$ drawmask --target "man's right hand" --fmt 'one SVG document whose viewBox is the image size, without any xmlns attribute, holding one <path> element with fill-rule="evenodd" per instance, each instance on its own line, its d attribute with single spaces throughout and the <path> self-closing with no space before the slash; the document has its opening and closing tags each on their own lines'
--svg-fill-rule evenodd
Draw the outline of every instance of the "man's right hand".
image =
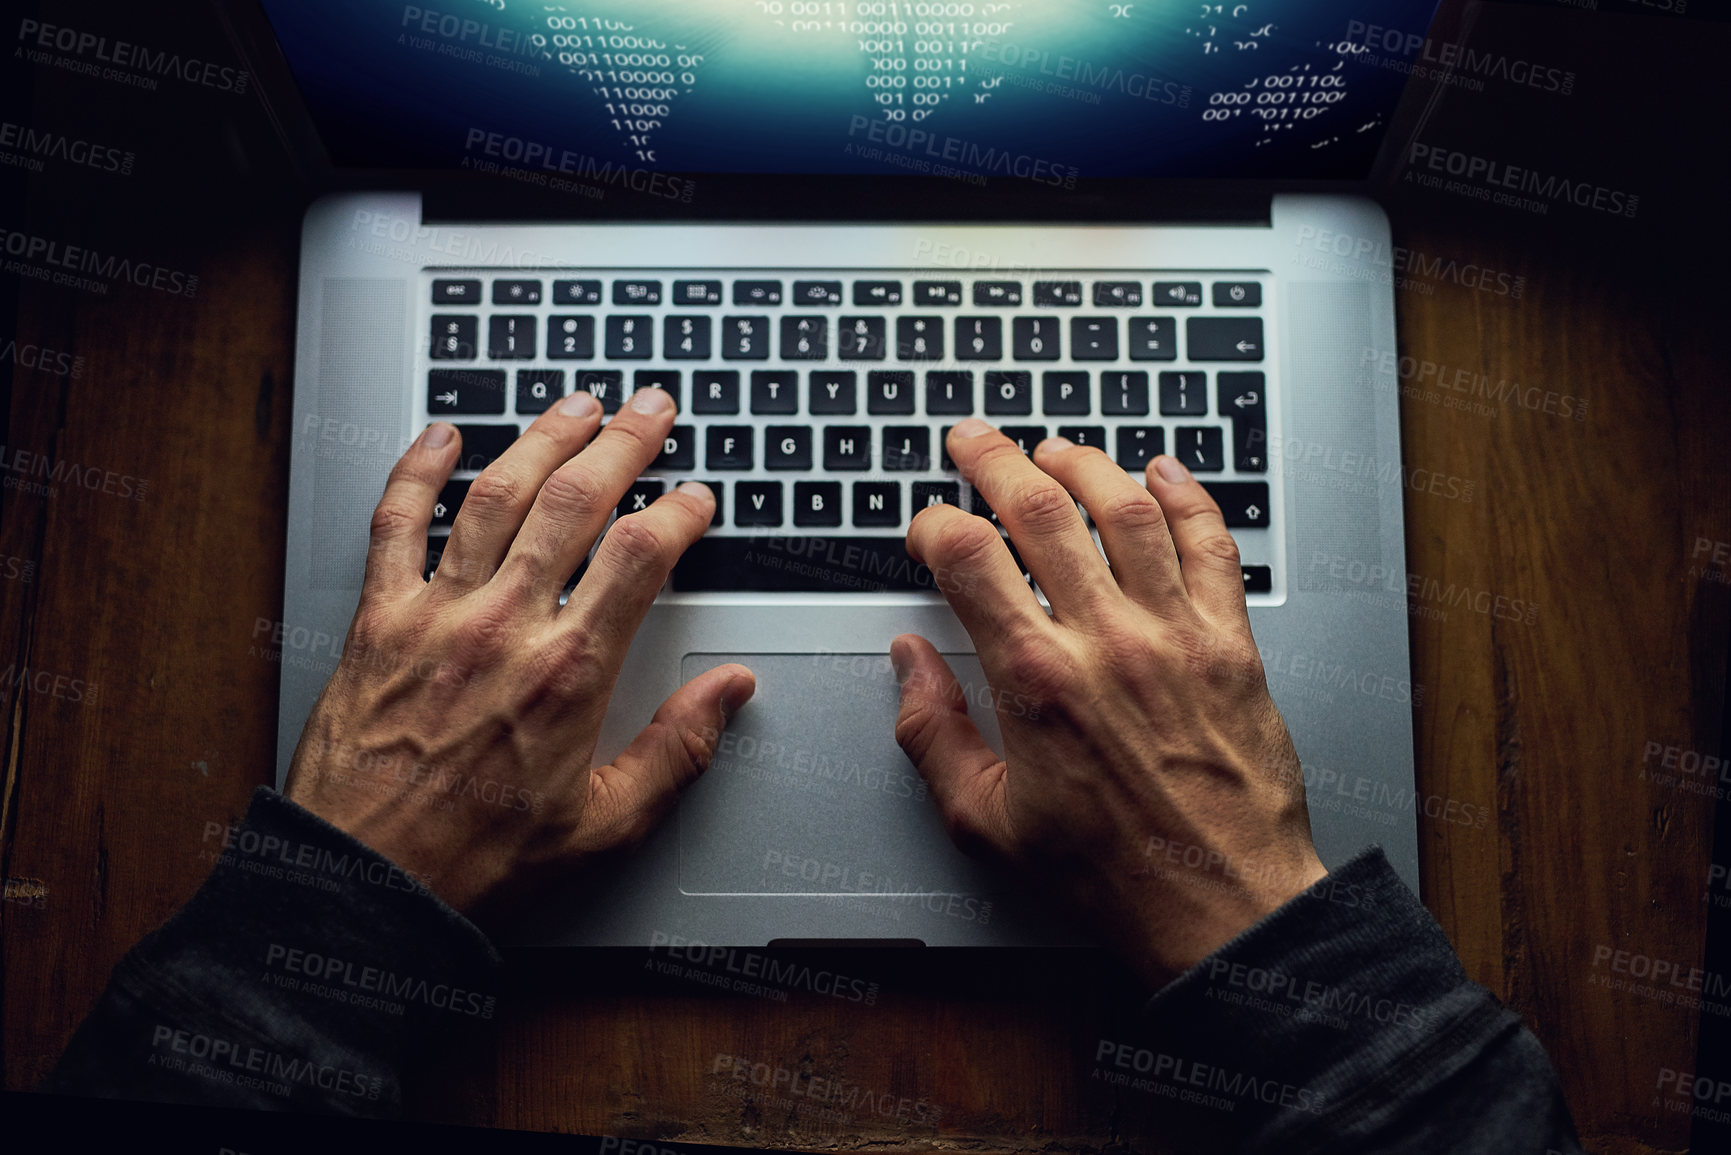
<svg viewBox="0 0 1731 1155">
<path fill-rule="evenodd" d="M 1153 987 L 1165 983 L 1327 875 L 1312 845 L 1298 756 L 1269 692 L 1250 628 L 1237 549 L 1216 503 L 1174 458 L 1162 456 L 1148 466 L 1145 489 L 1101 451 L 1056 438 L 1040 443 L 1031 462 L 1010 440 L 975 418 L 950 431 L 948 452 L 998 516 L 1052 608 L 1043 610 L 995 527 L 953 506 L 921 510 L 908 531 L 908 550 L 931 569 L 973 641 L 996 700 L 1006 757 L 993 753 L 967 714 L 966 696 L 932 643 L 913 634 L 895 638 L 890 655 L 903 686 L 896 738 L 928 783 L 948 829 L 962 849 L 998 858 L 1093 925 Z M 1090 512 L 1107 556 L 1102 558 L 1076 508 L 1077 500 Z"/>
</svg>

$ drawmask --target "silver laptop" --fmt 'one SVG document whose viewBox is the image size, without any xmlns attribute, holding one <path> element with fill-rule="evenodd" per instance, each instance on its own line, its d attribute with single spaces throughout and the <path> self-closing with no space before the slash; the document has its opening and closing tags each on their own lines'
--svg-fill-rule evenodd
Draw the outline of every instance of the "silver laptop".
<svg viewBox="0 0 1731 1155">
<path fill-rule="evenodd" d="M 458 423 L 465 449 L 428 543 L 429 573 L 470 480 L 560 394 L 587 388 L 612 412 L 634 389 L 656 384 L 677 396 L 681 415 L 661 458 L 621 504 L 626 510 L 687 478 L 706 481 L 720 500 L 710 533 L 682 559 L 630 650 L 596 753 L 610 759 L 677 685 L 713 664 L 744 661 L 760 683 L 706 773 L 649 842 L 604 885 L 551 895 L 518 933 L 523 944 L 611 945 L 890 942 L 948 946 L 1035 945 L 1085 941 L 1016 884 L 954 850 L 919 777 L 892 739 L 898 691 L 886 654 L 895 634 L 918 631 L 950 657 L 989 741 L 998 742 L 992 699 L 968 637 L 901 541 L 914 511 L 939 501 L 991 516 L 943 455 L 944 429 L 969 414 L 984 417 L 1029 448 L 1050 432 L 1102 448 L 1135 473 L 1159 451 L 1176 453 L 1217 495 L 1242 550 L 1245 591 L 1273 693 L 1303 757 L 1318 853 L 1334 866 L 1374 841 L 1417 887 L 1412 711 L 1423 706 L 1408 663 L 1391 243 L 1385 214 L 1361 193 L 1393 128 L 1413 115 L 1398 71 L 1368 63 L 1358 6 L 1335 0 L 1205 7 L 1085 3 L 443 3 L 266 0 L 269 25 L 234 19 L 287 141 L 330 192 L 306 212 L 302 247 L 282 665 L 278 784 L 356 606 L 372 510 L 391 464 L 430 419 Z M 1382 4 L 1382 29 L 1423 34 L 1435 4 Z"/>
</svg>

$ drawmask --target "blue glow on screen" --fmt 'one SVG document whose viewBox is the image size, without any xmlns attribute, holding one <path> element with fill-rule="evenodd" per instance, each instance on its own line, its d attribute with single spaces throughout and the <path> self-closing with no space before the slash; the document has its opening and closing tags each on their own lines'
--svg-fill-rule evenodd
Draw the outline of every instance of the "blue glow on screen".
<svg viewBox="0 0 1731 1155">
<path fill-rule="evenodd" d="M 990 3 L 889 0 L 646 0 L 634 3 L 501 0 L 264 0 L 267 12 L 321 134 L 337 163 L 379 168 L 499 167 L 574 172 L 604 164 L 671 173 L 972 174 L 1058 185 L 1116 177 L 1360 178 L 1367 173 L 1406 78 L 1403 62 L 1366 50 L 1374 28 L 1423 35 L 1437 0 L 1250 0 L 1235 4 L 1017 0 Z"/>
</svg>

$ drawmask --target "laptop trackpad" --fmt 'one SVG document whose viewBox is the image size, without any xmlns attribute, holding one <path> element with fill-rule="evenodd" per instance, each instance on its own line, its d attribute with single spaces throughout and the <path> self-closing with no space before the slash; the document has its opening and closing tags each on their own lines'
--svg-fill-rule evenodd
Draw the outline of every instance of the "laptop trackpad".
<svg viewBox="0 0 1731 1155">
<path fill-rule="evenodd" d="M 678 806 L 681 891 L 688 894 L 807 895 L 977 893 L 989 882 L 984 869 L 955 850 L 939 819 L 925 783 L 893 738 L 900 691 L 886 654 L 701 654 L 685 655 L 681 674 L 686 680 L 725 662 L 743 663 L 757 675 L 757 694 L 729 724 L 710 768 Z M 989 744 L 1002 753 L 996 718 L 979 661 L 973 654 L 945 655 L 969 698 L 971 714 Z"/>
</svg>

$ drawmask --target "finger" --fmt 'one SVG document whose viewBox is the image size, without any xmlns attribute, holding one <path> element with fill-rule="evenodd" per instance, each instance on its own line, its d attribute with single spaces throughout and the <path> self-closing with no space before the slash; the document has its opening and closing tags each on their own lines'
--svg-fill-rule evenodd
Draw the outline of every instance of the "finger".
<svg viewBox="0 0 1731 1155">
<path fill-rule="evenodd" d="M 991 654 L 1005 642 L 1049 637 L 1052 627 L 998 531 L 988 521 L 949 505 L 926 506 L 914 518 L 907 533 L 907 548 L 912 556 L 931 570 L 937 585 L 989 665 Z"/>
<path fill-rule="evenodd" d="M 676 561 L 708 528 L 716 505 L 711 491 L 700 482 L 687 482 L 650 504 L 648 509 L 622 517 L 608 530 L 589 567 L 559 616 L 566 627 L 593 638 L 611 659 L 620 659 Z"/>
<path fill-rule="evenodd" d="M 482 585 L 496 573 L 533 502 L 549 476 L 593 438 L 600 424 L 601 407 L 591 394 L 579 389 L 542 415 L 471 483 L 456 518 L 434 579 L 434 586 L 461 592 Z"/>
<path fill-rule="evenodd" d="M 554 592 L 549 604 L 556 604 L 556 595 L 578 568 L 628 489 L 661 453 L 675 416 L 673 398 L 661 389 L 639 389 L 593 442 L 575 457 L 561 464 L 540 486 L 533 505 L 511 544 L 505 565 L 524 580 Z"/>
<path fill-rule="evenodd" d="M 363 595 L 391 597 L 425 588 L 423 573 L 427 555 L 427 536 L 437 498 L 454 467 L 460 443 L 454 426 L 440 421 L 426 428 L 392 469 L 371 521 L 368 555 L 363 582 Z"/>
<path fill-rule="evenodd" d="M 1048 438 L 1035 448 L 1035 463 L 1062 484 L 1088 510 L 1120 588 L 1135 602 L 1153 610 L 1176 603 L 1186 596 L 1175 547 L 1160 504 L 1147 489 L 1097 447 L 1079 447 L 1064 438 Z"/>
<path fill-rule="evenodd" d="M 1227 528 L 1217 503 L 1174 456 L 1160 455 L 1145 469 L 1148 487 L 1165 512 L 1179 560 L 1184 584 L 1192 603 L 1203 615 L 1217 621 L 1249 625 L 1239 550 Z"/>
<path fill-rule="evenodd" d="M 928 785 L 951 838 L 965 853 L 1003 853 L 1012 844 L 1005 792 L 1007 766 L 989 747 L 968 715 L 966 699 L 948 664 L 927 639 L 909 634 L 893 639 L 889 655 L 901 685 L 901 698 L 894 737 Z"/>
<path fill-rule="evenodd" d="M 946 446 L 963 475 L 980 491 L 1005 528 L 1059 618 L 1096 611 L 1122 598 L 1110 572 L 1066 489 L 1034 465 L 1013 442 L 977 418 L 969 418 L 952 427 Z"/>
<path fill-rule="evenodd" d="M 751 698 L 756 689 L 755 676 L 743 665 L 729 664 L 712 669 L 686 683 L 666 699 L 646 726 L 610 766 L 597 767 L 591 774 L 591 807 L 586 810 L 583 827 L 599 826 L 609 847 L 631 845 L 641 840 L 667 812 L 681 791 L 708 768 L 728 719 Z M 593 830 L 582 830 L 578 837 L 586 842 L 594 840 Z"/>
</svg>

